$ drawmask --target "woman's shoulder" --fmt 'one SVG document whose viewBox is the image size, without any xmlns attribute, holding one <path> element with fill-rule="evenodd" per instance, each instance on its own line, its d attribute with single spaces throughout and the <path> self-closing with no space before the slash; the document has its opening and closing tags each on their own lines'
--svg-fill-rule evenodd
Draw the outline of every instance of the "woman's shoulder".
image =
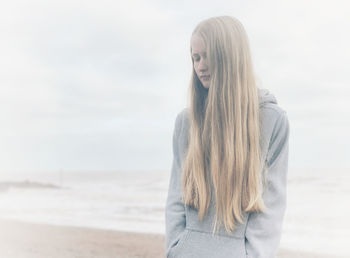
<svg viewBox="0 0 350 258">
<path fill-rule="evenodd" d="M 287 114 L 286 110 L 279 105 L 276 98 L 274 94 L 271 93 L 269 89 L 263 88 L 258 88 L 259 106 L 260 119 L 263 127 L 263 131 L 270 131 L 277 123 L 285 121 L 288 122 Z M 176 116 L 176 120 L 175 124 L 178 132 L 182 132 L 189 127 L 189 119 L 190 111 L 189 107 L 184 107 L 178 112 Z"/>
<path fill-rule="evenodd" d="M 268 89 L 264 88 L 258 88 L 259 106 L 260 113 L 261 113 L 266 116 L 273 117 L 277 118 L 286 114 L 286 112 L 278 103 L 276 98 L 274 94 L 271 93 Z M 189 107 L 185 107 L 182 109 L 177 113 L 176 120 L 177 123 L 182 124 L 188 122 L 189 116 L 189 111 L 190 113 Z"/>
<path fill-rule="evenodd" d="M 264 150 L 267 151 L 267 149 L 272 147 L 271 142 L 279 138 L 283 139 L 287 139 L 289 135 L 289 121 L 287 111 L 279 105 L 276 98 L 269 90 L 265 89 L 259 89 L 259 106 L 261 127 L 262 145 Z"/>
<path fill-rule="evenodd" d="M 176 118 L 176 125 L 181 126 L 179 125 L 184 125 L 184 123 L 188 123 L 189 113 L 189 109 L 190 108 L 186 107 L 184 108 L 177 113 Z"/>
<path fill-rule="evenodd" d="M 177 134 L 178 135 L 180 136 L 184 134 L 184 131 L 187 131 L 189 124 L 189 108 L 187 107 L 185 107 L 177 113 L 175 121 L 175 130 Z"/>
<path fill-rule="evenodd" d="M 258 90 L 259 94 L 259 107 L 260 115 L 262 120 L 265 121 L 270 124 L 282 118 L 287 116 L 287 114 L 286 110 L 279 105 L 275 96 L 267 89 L 263 88 L 259 88 Z"/>
</svg>

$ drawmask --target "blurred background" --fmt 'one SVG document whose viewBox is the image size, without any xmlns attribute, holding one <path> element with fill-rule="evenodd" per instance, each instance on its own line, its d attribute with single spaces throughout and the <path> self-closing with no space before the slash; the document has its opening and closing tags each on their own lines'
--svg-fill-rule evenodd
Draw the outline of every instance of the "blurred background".
<svg viewBox="0 0 350 258">
<path fill-rule="evenodd" d="M 287 0 L 283 1 L 160 1 L 156 0 L 98 1 L 63 0 L 59 1 L 16 0 L 1 2 L 0 10 L 0 218 L 22 222 L 164 234 L 164 208 L 172 159 L 172 132 L 176 116 L 187 104 L 187 95 L 191 69 L 189 46 L 192 30 L 203 19 L 218 15 L 232 15 L 242 22 L 249 37 L 258 87 L 269 89 L 290 118 L 290 141 L 288 203 L 280 249 L 285 253 L 297 251 L 301 257 L 349 257 L 350 253 L 347 243 L 350 238 L 350 209 L 348 204 L 350 195 L 350 138 L 346 135 L 350 130 L 350 79 L 349 74 L 350 52 L 350 4 L 346 1 Z"/>
</svg>

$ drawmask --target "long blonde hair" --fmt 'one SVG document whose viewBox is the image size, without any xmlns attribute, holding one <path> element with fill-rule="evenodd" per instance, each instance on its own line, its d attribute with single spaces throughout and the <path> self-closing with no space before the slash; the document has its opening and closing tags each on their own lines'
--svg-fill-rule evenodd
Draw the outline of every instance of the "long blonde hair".
<svg viewBox="0 0 350 258">
<path fill-rule="evenodd" d="M 242 25 L 237 19 L 227 16 L 209 18 L 198 24 L 192 35 L 196 35 L 202 38 L 206 46 L 207 56 L 211 76 L 209 89 L 204 88 L 193 68 L 190 86 L 189 120 L 190 124 L 187 153 L 184 161 L 182 179 L 182 199 L 185 204 L 198 210 L 198 216 L 201 221 L 207 212 L 211 201 L 211 190 L 215 194 L 216 212 L 215 223 L 213 232 L 216 232 L 217 226 L 223 223 L 227 232 L 233 232 L 238 222 L 243 223 L 243 212 L 262 211 L 266 208 L 262 199 L 263 185 L 263 177 L 262 170 L 264 166 L 261 156 L 260 145 L 260 129 L 258 88 L 256 87 L 247 35 Z"/>
</svg>

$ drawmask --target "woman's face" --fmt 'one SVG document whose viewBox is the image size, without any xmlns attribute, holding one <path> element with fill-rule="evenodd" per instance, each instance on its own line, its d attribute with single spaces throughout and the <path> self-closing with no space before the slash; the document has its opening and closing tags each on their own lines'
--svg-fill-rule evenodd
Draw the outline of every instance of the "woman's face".
<svg viewBox="0 0 350 258">
<path fill-rule="evenodd" d="M 207 57 L 205 45 L 203 41 L 199 36 L 195 35 L 193 35 L 191 39 L 191 53 L 193 61 L 193 66 L 197 76 L 205 88 L 209 88 L 210 81 L 210 77 L 209 68 L 207 62 Z"/>
</svg>

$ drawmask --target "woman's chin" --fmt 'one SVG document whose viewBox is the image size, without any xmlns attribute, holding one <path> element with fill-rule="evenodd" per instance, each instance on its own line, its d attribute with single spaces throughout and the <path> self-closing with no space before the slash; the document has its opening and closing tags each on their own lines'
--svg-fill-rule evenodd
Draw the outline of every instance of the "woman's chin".
<svg viewBox="0 0 350 258">
<path fill-rule="evenodd" d="M 202 81 L 202 86 L 207 89 L 209 89 L 209 82 L 205 82 L 203 83 Z"/>
</svg>

